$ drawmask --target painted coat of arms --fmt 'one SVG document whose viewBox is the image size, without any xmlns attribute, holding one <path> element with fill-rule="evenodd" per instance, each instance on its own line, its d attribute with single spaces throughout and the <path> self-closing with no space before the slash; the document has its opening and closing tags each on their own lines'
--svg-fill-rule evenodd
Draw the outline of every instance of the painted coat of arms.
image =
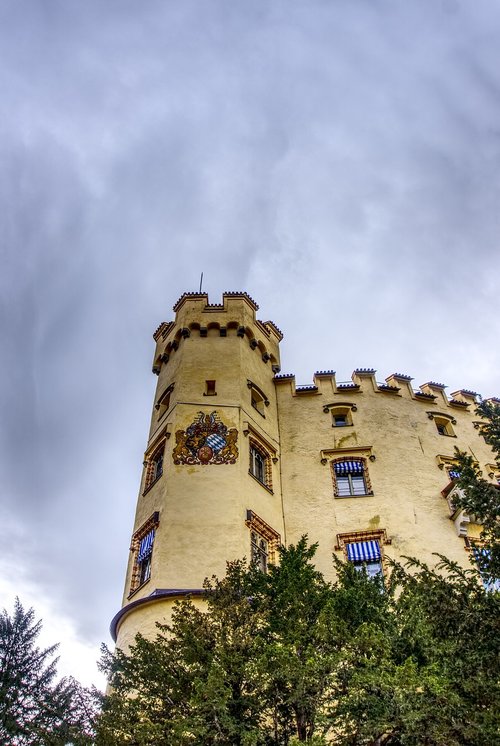
<svg viewBox="0 0 500 746">
<path fill-rule="evenodd" d="M 174 464 L 214 464 L 235 463 L 238 456 L 238 450 L 236 443 L 238 436 L 237 428 L 228 428 L 220 419 L 215 410 L 209 414 L 199 413 L 195 420 L 190 424 L 186 430 L 177 430 L 175 434 L 176 444 L 172 454 Z"/>
</svg>

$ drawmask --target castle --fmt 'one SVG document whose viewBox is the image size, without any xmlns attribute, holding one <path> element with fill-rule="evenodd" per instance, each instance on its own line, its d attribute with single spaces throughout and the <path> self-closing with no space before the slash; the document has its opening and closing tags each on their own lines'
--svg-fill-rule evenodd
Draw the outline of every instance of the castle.
<svg viewBox="0 0 500 746">
<path fill-rule="evenodd" d="M 304 534 L 319 545 L 315 565 L 328 578 L 333 578 L 332 553 L 374 573 L 384 572 L 385 557 L 415 556 L 433 565 L 439 552 L 466 567 L 481 530 L 471 517 L 454 508 L 455 446 L 473 455 L 485 477 L 497 483 L 500 477 L 493 454 L 482 437 L 475 412 L 476 393 L 463 389 L 447 397 L 444 384 L 429 382 L 414 390 L 409 376 L 397 373 L 378 383 L 373 369 L 355 369 L 350 382 L 337 382 L 333 370 L 315 372 L 312 386 L 296 386 L 294 375 L 280 375 L 280 331 L 272 321 L 258 321 L 256 303 L 244 292 L 224 292 L 221 304 L 211 304 L 205 293 L 184 293 L 174 307 L 175 321 L 161 324 L 154 334 L 156 345 L 153 368 L 158 379 L 131 544 L 122 609 L 112 619 L 111 633 L 121 648 L 130 644 L 138 631 L 148 636 L 155 633 L 155 621 L 168 621 L 174 601 L 188 595 L 203 604 L 202 580 L 213 574 L 223 577 L 227 560 L 246 557 L 266 571 L 280 544 L 295 543 Z"/>
</svg>

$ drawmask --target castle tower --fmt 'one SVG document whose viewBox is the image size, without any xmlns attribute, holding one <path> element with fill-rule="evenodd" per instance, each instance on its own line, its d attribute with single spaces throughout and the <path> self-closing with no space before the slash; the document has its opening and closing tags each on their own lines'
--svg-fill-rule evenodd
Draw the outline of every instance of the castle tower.
<svg viewBox="0 0 500 746">
<path fill-rule="evenodd" d="M 204 578 L 213 574 L 223 577 L 227 560 L 250 555 L 264 567 L 281 541 L 283 522 L 280 481 L 278 416 L 273 376 L 279 371 L 279 343 L 283 336 L 273 323 L 256 320 L 257 304 L 245 293 L 224 293 L 222 305 L 210 305 L 206 293 L 185 293 L 174 307 L 175 321 L 161 324 L 154 335 L 156 346 L 153 369 L 158 378 L 130 551 L 122 608 L 111 624 L 119 646 L 128 646 L 137 632 L 154 633 L 156 621 L 168 621 L 173 602 L 185 595 L 200 596 Z"/>
<path fill-rule="evenodd" d="M 332 555 L 375 573 L 387 573 L 387 557 L 404 562 L 406 557 L 416 557 L 433 566 L 439 553 L 467 568 L 481 547 L 481 526 L 454 505 L 457 471 L 455 447 L 471 455 L 486 479 L 500 486 L 500 468 L 484 437 L 475 410 L 476 394 L 464 388 L 447 396 L 444 385 L 430 381 L 415 391 L 410 376 L 394 373 L 381 382 L 373 369 L 357 368 L 348 382 L 337 381 L 334 370 L 316 372 L 312 385 L 297 386 L 293 375 L 280 375 L 279 345 L 283 335 L 273 323 L 256 320 L 257 304 L 245 293 L 224 293 L 222 305 L 210 304 L 206 294 L 185 293 L 174 307 L 175 321 L 161 324 L 154 335 L 156 346 L 152 370 L 158 377 L 131 545 L 122 607 L 112 622 L 112 633 L 121 648 L 130 644 L 138 631 L 154 636 L 156 621 L 168 621 L 174 602 L 184 596 L 198 597 L 201 605 L 203 579 L 213 574 L 223 577 L 227 561 L 245 556 L 265 570 L 280 543 L 295 543 L 304 534 L 319 545 L 314 563 L 326 578 L 333 579 Z"/>
</svg>

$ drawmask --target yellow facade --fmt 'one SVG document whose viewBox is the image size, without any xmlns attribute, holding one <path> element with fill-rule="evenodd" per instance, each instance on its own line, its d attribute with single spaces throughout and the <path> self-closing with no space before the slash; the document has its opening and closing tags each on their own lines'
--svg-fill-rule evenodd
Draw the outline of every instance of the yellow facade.
<svg viewBox="0 0 500 746">
<path fill-rule="evenodd" d="M 174 601 L 188 594 L 203 603 L 201 592 L 204 578 L 213 574 L 223 577 L 227 560 L 247 556 L 266 565 L 279 543 L 294 543 L 304 534 L 319 544 L 315 565 L 328 577 L 332 578 L 332 552 L 345 559 L 347 543 L 375 539 L 384 557 L 415 556 L 433 565 L 438 552 L 467 567 L 469 560 L 467 537 L 477 537 L 480 529 L 461 513 L 452 512 L 454 446 L 473 455 L 486 477 L 497 481 L 493 455 L 478 430 L 474 393 L 462 389 L 447 397 L 441 384 L 429 383 L 414 391 L 408 376 L 394 374 L 380 384 L 372 370 L 356 370 L 348 383 L 337 384 L 334 371 L 317 372 L 312 386 L 296 387 L 293 375 L 280 375 L 279 343 L 283 335 L 273 323 L 256 320 L 257 304 L 245 293 L 224 293 L 222 304 L 210 304 L 206 294 L 187 293 L 174 305 L 175 321 L 161 324 L 154 335 L 156 346 L 153 368 L 158 378 L 134 526 L 122 607 L 111 624 L 119 646 L 126 647 L 138 631 L 153 635 L 156 621 L 168 621 Z M 349 468 L 356 468 L 361 476 L 340 476 Z"/>
</svg>

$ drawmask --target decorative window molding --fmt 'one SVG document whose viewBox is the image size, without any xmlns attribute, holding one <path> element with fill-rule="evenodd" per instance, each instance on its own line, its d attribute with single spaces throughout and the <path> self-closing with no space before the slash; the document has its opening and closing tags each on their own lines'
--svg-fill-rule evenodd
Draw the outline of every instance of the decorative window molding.
<svg viewBox="0 0 500 746">
<path fill-rule="evenodd" d="M 275 564 L 276 560 L 276 552 L 281 543 L 281 538 L 279 533 L 277 532 L 259 516 L 251 510 L 247 510 L 245 523 L 250 531 L 250 550 L 251 562 L 259 567 L 263 572 L 267 572 L 269 564 Z"/>
<path fill-rule="evenodd" d="M 376 456 L 373 452 L 372 446 L 353 446 L 344 448 L 322 449 L 320 452 L 320 457 L 322 465 L 326 465 L 331 458 L 336 456 L 346 458 L 349 456 L 362 457 L 366 457 L 372 462 L 376 460 Z"/>
<path fill-rule="evenodd" d="M 443 470 L 445 469 L 450 477 L 450 479 L 457 479 L 458 477 L 456 474 L 452 475 L 452 471 L 458 473 L 458 462 L 456 457 L 439 454 L 436 457 L 437 464 L 439 469 Z M 476 466 L 480 465 L 476 462 L 475 462 Z M 482 471 L 479 471 L 480 475 L 482 475 Z"/>
<path fill-rule="evenodd" d="M 457 462 L 456 457 L 439 454 L 436 457 L 438 467 L 442 470 L 445 468 L 448 470 L 452 467 L 457 466 Z"/>
<path fill-rule="evenodd" d="M 376 539 L 380 541 L 381 545 L 392 545 L 392 539 L 388 537 L 386 529 L 375 529 L 373 530 L 357 531 L 337 534 L 337 543 L 334 548 L 335 551 L 342 551 L 346 553 L 345 545 L 350 542 L 367 541 Z"/>
<path fill-rule="evenodd" d="M 332 417 L 332 427 L 336 427 L 349 426 L 353 424 L 352 412 L 357 411 L 357 405 L 350 402 L 337 402 L 329 404 L 323 406 L 323 411 L 326 413 L 331 413 Z"/>
<path fill-rule="evenodd" d="M 270 453 L 273 464 L 278 462 L 278 456 L 276 448 L 261 432 L 254 427 L 247 421 L 242 421 L 243 430 L 243 434 L 246 438 L 249 436 L 260 443 L 264 449 Z"/>
<path fill-rule="evenodd" d="M 428 418 L 435 421 L 436 428 L 438 433 L 443 436 L 456 437 L 455 433 L 452 426 L 457 424 L 456 419 L 452 416 L 445 413 L 431 411 L 427 411 Z"/>
<path fill-rule="evenodd" d="M 457 507 L 454 498 L 457 496 L 463 496 L 463 491 L 452 480 L 447 487 L 443 489 L 441 493 L 446 500 L 448 505 L 449 514 L 449 518 L 454 524 L 456 532 L 459 537 L 466 538 L 468 533 L 468 528 L 469 524 L 481 525 L 481 521 L 476 516 L 467 514 L 462 508 Z"/>
<path fill-rule="evenodd" d="M 450 457 L 442 455 L 437 455 L 436 460 L 439 468 L 447 473 L 450 482 L 459 478 L 460 474 L 458 460 L 454 457 Z"/>
<path fill-rule="evenodd" d="M 149 519 L 133 534 L 129 551 L 133 552 L 134 557 L 131 582 L 130 587 L 129 598 L 151 578 L 151 560 L 153 551 L 156 529 L 159 524 L 159 511 L 153 513 Z"/>
</svg>

